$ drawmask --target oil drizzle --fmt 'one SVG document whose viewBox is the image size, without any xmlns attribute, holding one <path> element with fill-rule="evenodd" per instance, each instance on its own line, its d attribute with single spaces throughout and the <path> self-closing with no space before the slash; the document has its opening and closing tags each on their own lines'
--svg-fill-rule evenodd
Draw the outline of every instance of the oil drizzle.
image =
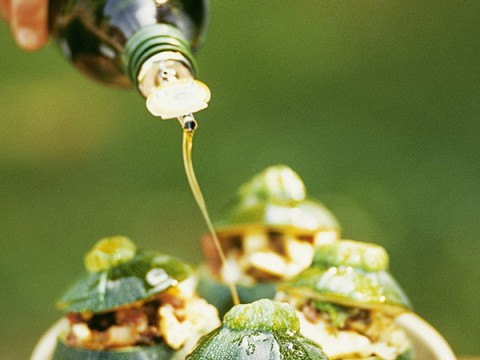
<svg viewBox="0 0 480 360">
<path fill-rule="evenodd" d="M 209 216 L 207 208 L 199 185 L 194 171 L 192 159 L 192 151 L 194 128 L 184 126 L 182 147 L 183 153 L 183 160 L 186 174 L 191 190 L 205 220 L 208 228 L 213 238 L 216 249 L 224 266 L 227 264 L 225 256 L 222 248 Z M 238 293 L 235 284 L 232 282 L 228 281 L 228 285 L 231 293 L 234 305 L 238 305 L 240 303 Z"/>
</svg>

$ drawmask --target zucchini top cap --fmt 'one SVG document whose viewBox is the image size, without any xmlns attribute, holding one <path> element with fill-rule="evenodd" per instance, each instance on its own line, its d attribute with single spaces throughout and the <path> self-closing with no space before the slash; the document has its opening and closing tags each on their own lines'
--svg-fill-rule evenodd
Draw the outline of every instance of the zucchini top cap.
<svg viewBox="0 0 480 360">
<path fill-rule="evenodd" d="M 290 167 L 283 165 L 277 165 L 266 169 L 241 186 L 231 204 L 224 209 L 214 225 L 217 231 L 233 231 L 249 226 L 267 226 L 273 228 L 292 228 L 298 230 L 314 231 L 323 230 L 333 230 L 339 233 L 339 225 L 337 220 L 323 204 L 307 198 L 304 184 L 298 175 Z"/>
<path fill-rule="evenodd" d="M 294 309 L 290 305 L 263 299 L 252 303 L 233 307 L 225 316 L 223 325 L 200 339 L 195 349 L 187 356 L 185 360 L 231 360 L 235 359 L 256 360 L 328 360 L 320 346 L 302 336 L 299 332 L 299 322 Z"/>
<path fill-rule="evenodd" d="M 279 285 L 277 289 L 289 294 L 307 299 L 313 299 L 326 302 L 330 302 L 345 306 L 349 306 L 370 309 L 375 309 L 391 315 L 397 315 L 412 308 L 409 300 L 402 289 L 390 274 L 385 271 L 369 272 L 356 268 L 342 266 L 336 267 L 325 267 L 317 266 L 306 270 L 293 279 Z"/>
<path fill-rule="evenodd" d="M 411 308 L 411 303 L 402 289 L 388 271 L 389 259 L 386 250 L 381 246 L 371 243 L 349 240 L 338 240 L 331 243 L 319 245 L 316 249 L 314 259 L 311 267 L 291 280 L 279 285 L 279 290 L 306 298 L 310 298 L 318 300 L 337 303 L 341 305 L 382 310 L 387 313 L 398 314 Z"/>
<path fill-rule="evenodd" d="M 321 244 L 316 248 L 312 266 L 348 266 L 361 269 L 368 272 L 388 270 L 389 262 L 389 258 L 385 249 L 381 246 L 376 244 L 350 240 L 339 240 L 332 243 L 325 244 Z"/>
<path fill-rule="evenodd" d="M 118 307 L 149 299 L 154 295 L 162 292 L 184 280 L 194 273 L 191 266 L 174 257 L 159 252 L 142 250 L 137 251 L 135 245 L 128 239 L 124 237 L 113 237 L 100 240 L 86 256 L 85 261 L 87 270 L 58 300 L 57 305 L 62 311 L 71 313 L 86 312 L 99 313 L 111 310 Z"/>
</svg>

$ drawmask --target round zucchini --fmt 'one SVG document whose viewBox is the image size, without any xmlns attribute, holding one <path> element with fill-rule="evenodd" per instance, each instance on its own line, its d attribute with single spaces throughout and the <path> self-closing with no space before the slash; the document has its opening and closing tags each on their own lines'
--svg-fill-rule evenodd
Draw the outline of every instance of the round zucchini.
<svg viewBox="0 0 480 360">
<path fill-rule="evenodd" d="M 85 257 L 87 272 L 68 289 L 58 302 L 58 306 L 67 313 L 61 322 L 50 330 L 35 349 L 32 359 L 58 359 L 73 360 L 77 359 L 164 360 L 184 360 L 199 338 L 221 324 L 215 308 L 196 296 L 194 292 L 195 280 L 192 267 L 176 258 L 165 254 L 153 251 L 137 251 L 135 244 L 125 237 L 112 237 L 100 240 Z"/>
<path fill-rule="evenodd" d="M 327 360 L 326 356 L 318 345 L 302 336 L 299 332 L 299 322 L 294 309 L 288 305 L 264 299 L 250 304 L 234 306 L 225 316 L 223 325 L 200 339 L 195 349 L 187 356 L 186 360 L 279 360 Z"/>
</svg>

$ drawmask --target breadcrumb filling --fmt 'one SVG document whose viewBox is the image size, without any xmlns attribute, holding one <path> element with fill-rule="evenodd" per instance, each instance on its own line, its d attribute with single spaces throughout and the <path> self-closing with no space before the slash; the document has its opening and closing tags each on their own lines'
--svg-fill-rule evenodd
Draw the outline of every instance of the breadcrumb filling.
<svg viewBox="0 0 480 360">
<path fill-rule="evenodd" d="M 67 346 L 99 351 L 134 346 L 149 346 L 159 344 L 163 342 L 173 349 L 178 351 L 193 336 L 210 331 L 220 325 L 217 309 L 204 300 L 195 296 L 186 297 L 176 288 L 172 288 L 146 301 L 133 304 L 100 314 L 84 313 L 71 313 L 66 316 L 69 321 L 69 330 L 65 340 Z"/>
<path fill-rule="evenodd" d="M 303 301 L 290 299 L 290 303 L 296 307 L 300 325 L 301 333 L 306 337 L 321 345 L 324 351 L 331 360 L 344 360 L 380 358 L 386 360 L 394 360 L 410 348 L 411 344 L 406 334 L 395 322 L 393 317 L 377 310 L 364 309 L 340 306 L 330 303 L 316 303 L 311 300 Z"/>
<path fill-rule="evenodd" d="M 336 238 L 337 234 L 333 231 L 320 231 L 316 233 L 300 233 L 284 231 L 270 231 L 260 228 L 245 229 L 241 234 L 218 234 L 228 263 L 223 264 L 215 257 L 215 249 L 210 246 L 210 242 L 207 237 L 204 242 L 205 257 L 209 262 L 210 267 L 214 273 L 220 280 L 248 285 L 252 285 L 261 282 L 281 281 L 291 278 L 309 267 L 313 259 L 315 247 L 320 243 L 331 242 Z"/>
</svg>

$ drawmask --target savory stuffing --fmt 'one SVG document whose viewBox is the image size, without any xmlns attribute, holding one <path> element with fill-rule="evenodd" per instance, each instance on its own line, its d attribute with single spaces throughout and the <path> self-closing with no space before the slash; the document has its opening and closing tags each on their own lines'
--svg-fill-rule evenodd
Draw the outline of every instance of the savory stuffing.
<svg viewBox="0 0 480 360">
<path fill-rule="evenodd" d="M 223 266 L 208 235 L 204 240 L 205 257 L 208 261 L 211 269 L 221 280 L 249 285 L 259 282 L 278 281 L 289 279 L 309 267 L 313 259 L 315 246 L 320 243 L 331 242 L 337 237 L 336 232 L 332 231 L 319 232 L 315 234 L 294 234 L 287 231 L 265 231 L 261 228 L 257 229 L 247 229 L 240 235 L 225 235 L 219 234 L 220 241 L 226 256 L 227 263 Z"/>
<path fill-rule="evenodd" d="M 172 288 L 167 291 L 158 295 L 146 302 L 133 304 L 127 307 L 118 308 L 113 311 L 100 314 L 84 313 L 71 313 L 67 315 L 71 327 L 66 337 L 66 346 L 83 348 L 94 350 L 102 350 L 133 346 L 147 346 L 164 342 L 170 347 L 176 350 L 180 348 L 193 336 L 202 331 L 209 331 L 220 325 L 216 308 L 209 304 L 204 300 L 197 297 L 186 296 L 177 288 Z"/>
<path fill-rule="evenodd" d="M 394 318 L 380 311 L 341 306 L 333 303 L 315 301 L 310 299 L 306 301 L 290 301 L 296 308 L 302 334 L 308 338 L 322 345 L 325 352 L 330 360 L 343 359 L 368 359 L 372 357 L 378 357 L 385 360 L 394 360 L 410 347 L 410 343 L 404 331 L 395 324 Z"/>
</svg>

